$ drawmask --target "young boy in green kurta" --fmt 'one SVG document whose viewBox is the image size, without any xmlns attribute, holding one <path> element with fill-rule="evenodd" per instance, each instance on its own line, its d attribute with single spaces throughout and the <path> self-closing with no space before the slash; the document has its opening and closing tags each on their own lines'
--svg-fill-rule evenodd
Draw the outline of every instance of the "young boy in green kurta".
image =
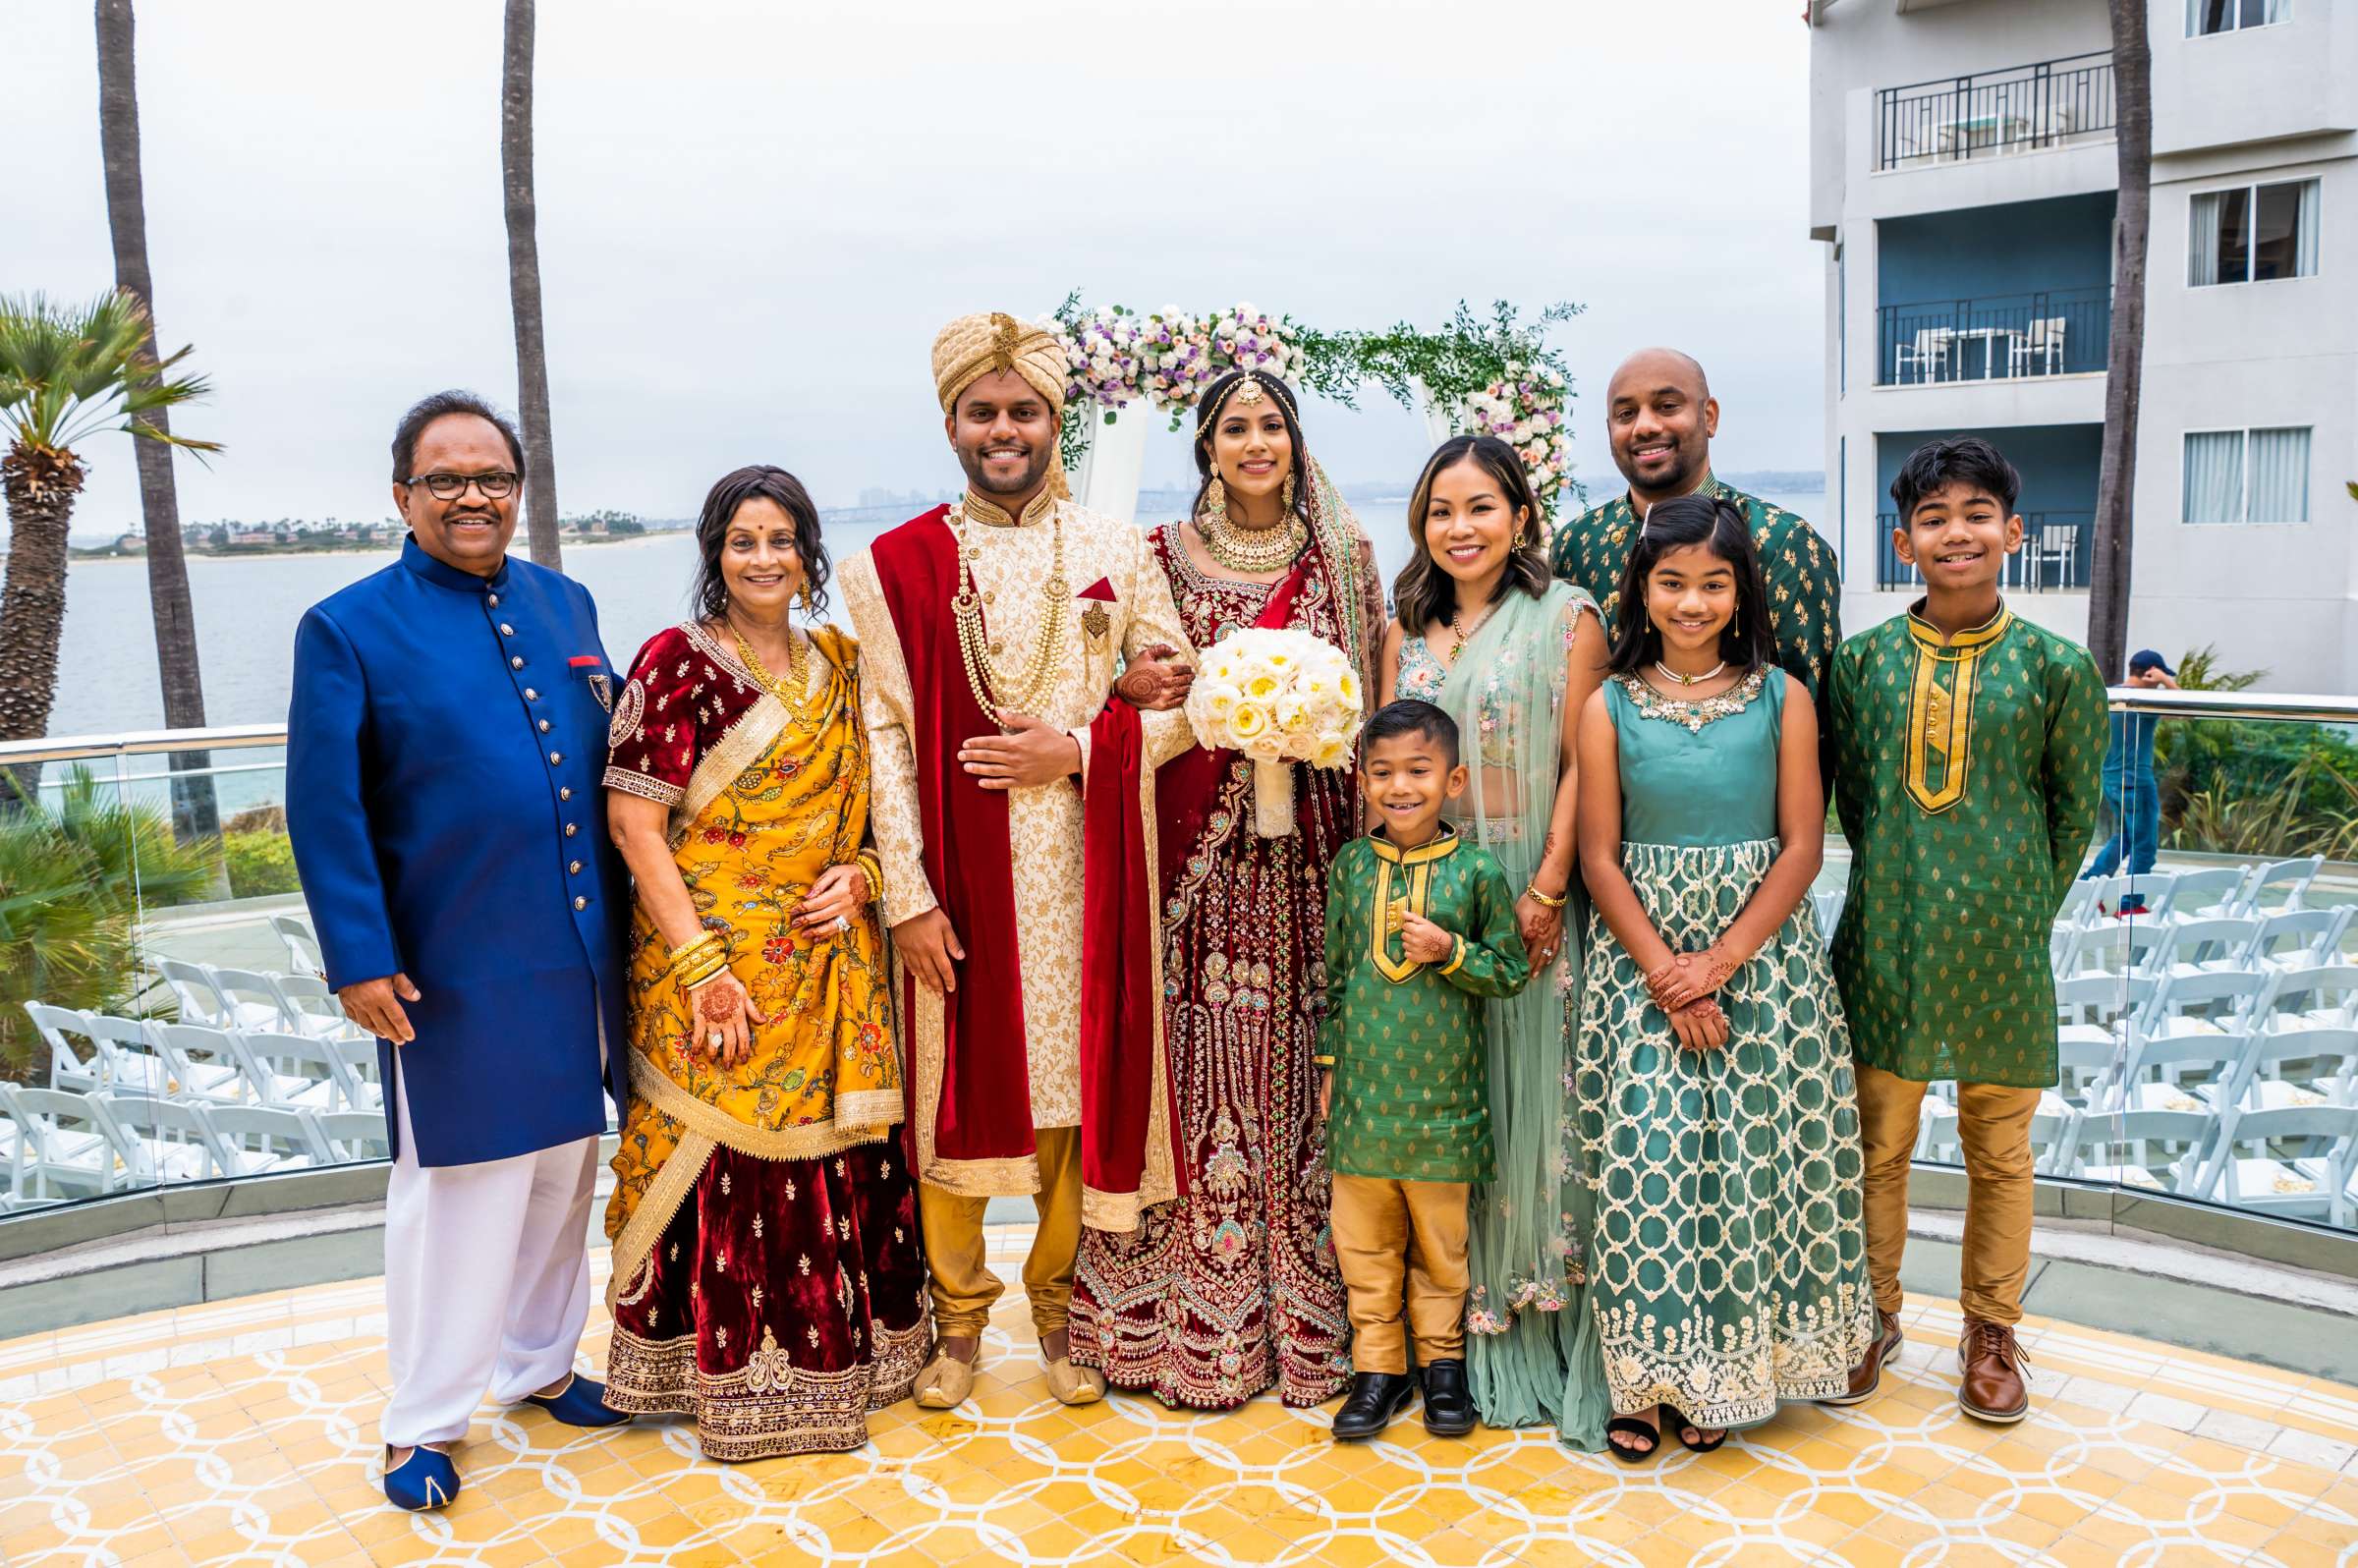
<svg viewBox="0 0 2358 1568">
<path fill-rule="evenodd" d="M 1865 1158 L 1864 1197 L 1869 1272 L 1880 1313 L 1880 1340 L 1840 1403 L 1865 1398 L 1898 1345 L 1910 1162 L 1928 1082 L 1956 1080 L 1959 1137 L 1969 1183 L 1961 1271 L 1960 1408 L 1983 1421 L 2016 1423 L 2029 1411 L 2015 1332 L 2029 1258 L 2034 1190 L 2030 1123 L 2043 1092 L 2057 1081 L 2056 1013 L 2049 954 L 2050 927 L 2091 844 L 2106 743 L 2106 694 L 2087 649 L 2009 612 L 1997 591 L 2004 561 L 2022 545 L 2018 473 L 1990 443 L 1971 437 L 1931 442 L 1913 452 L 1890 489 L 1900 514 L 1894 548 L 1923 575 L 1927 592 L 1906 615 L 1847 641 L 1837 652 L 1830 685 L 1837 811 L 1851 849 L 1850 881 L 1831 956 L 1853 1038 Z"/>
<path fill-rule="evenodd" d="M 1331 1428 L 1337 1440 L 1364 1440 L 1380 1433 L 1418 1386 L 1408 1370 L 1402 1300 L 1422 1371 L 1426 1428 L 1435 1436 L 1463 1435 L 1477 1421 L 1463 1358 L 1470 1186 L 1491 1178 L 1493 1161 L 1482 1015 L 1484 1000 L 1520 992 L 1530 975 L 1508 880 L 1494 858 L 1442 823 L 1442 808 L 1468 785 L 1455 721 L 1429 701 L 1400 700 L 1379 709 L 1362 735 L 1362 785 L 1380 825 L 1339 851 L 1330 867 L 1326 929 L 1327 1007 L 1320 1031 L 1321 1100 L 1333 1185 L 1331 1228 L 1354 1332 L 1352 1387 Z"/>
</svg>

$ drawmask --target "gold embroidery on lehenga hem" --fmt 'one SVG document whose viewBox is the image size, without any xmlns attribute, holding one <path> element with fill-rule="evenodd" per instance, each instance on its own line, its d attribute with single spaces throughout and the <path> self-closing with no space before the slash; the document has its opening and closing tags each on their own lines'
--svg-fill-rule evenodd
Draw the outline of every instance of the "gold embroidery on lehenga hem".
<svg viewBox="0 0 2358 1568">
<path fill-rule="evenodd" d="M 923 1315 L 911 1328 L 896 1331 L 870 1318 L 871 1362 L 831 1373 L 796 1369 L 764 1324 L 762 1344 L 736 1372 L 713 1374 L 700 1371 L 694 1335 L 659 1340 L 641 1337 L 617 1325 L 609 1352 L 608 1402 L 615 1410 L 642 1415 L 684 1414 L 696 1419 L 700 1448 L 706 1458 L 728 1462 L 853 1449 L 868 1441 L 868 1413 L 887 1408 L 910 1394 L 930 1342 L 931 1321 Z"/>
</svg>

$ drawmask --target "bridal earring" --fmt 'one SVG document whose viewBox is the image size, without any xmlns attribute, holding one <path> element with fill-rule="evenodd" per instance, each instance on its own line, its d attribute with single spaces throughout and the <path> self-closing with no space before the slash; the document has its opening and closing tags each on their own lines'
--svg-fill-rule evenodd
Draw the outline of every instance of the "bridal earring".
<svg viewBox="0 0 2358 1568">
<path fill-rule="evenodd" d="M 1296 482 L 1294 474 L 1289 471 L 1284 479 L 1281 494 L 1281 506 L 1283 511 L 1291 512 L 1295 509 L 1296 491 Z"/>
<path fill-rule="evenodd" d="M 1206 494 L 1206 511 L 1207 520 L 1214 520 L 1224 523 L 1226 516 L 1226 499 L 1225 486 L 1215 465 L 1208 481 Z"/>
</svg>

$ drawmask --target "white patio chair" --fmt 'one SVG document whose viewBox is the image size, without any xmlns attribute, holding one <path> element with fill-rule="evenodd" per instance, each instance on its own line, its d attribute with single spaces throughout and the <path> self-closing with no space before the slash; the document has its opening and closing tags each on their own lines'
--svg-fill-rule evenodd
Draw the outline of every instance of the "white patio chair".
<svg viewBox="0 0 2358 1568">
<path fill-rule="evenodd" d="M 2249 867 L 2227 867 L 2176 871 L 2167 919 L 2178 922 L 2244 916 L 2238 906 L 2249 877 Z"/>
<path fill-rule="evenodd" d="M 123 1133 L 132 1183 L 142 1186 L 166 1182 L 194 1181 L 230 1174 L 200 1104 L 164 1099 L 142 1094 L 113 1093 L 104 1096 L 107 1110 Z"/>
<path fill-rule="evenodd" d="M 2041 317 L 2030 319 L 2026 331 L 2009 338 L 2008 375 L 2021 376 L 2031 373 L 2035 364 L 2043 374 L 2053 374 L 2061 367 L 2066 317 Z"/>
<path fill-rule="evenodd" d="M 327 1147 L 331 1161 L 358 1161 L 391 1158 L 390 1142 L 385 1115 L 381 1111 L 311 1113 L 310 1121 Z"/>
<path fill-rule="evenodd" d="M 2346 1227 L 2350 1222 L 2353 1148 L 2358 1147 L 2358 1106 L 2293 1106 L 2284 1108 L 2229 1112 L 2222 1122 L 2216 1152 L 2207 1171 L 2202 1197 L 2245 1210 L 2323 1220 Z M 2277 1145 L 2298 1145 L 2298 1149 L 2279 1150 Z"/>
<path fill-rule="evenodd" d="M 2164 977 L 2145 1014 L 2136 1020 L 2136 1032 L 2146 1039 L 2164 1039 L 2180 1036 L 2248 1031 L 2275 978 L 2256 971 L 2202 972 Z"/>
<path fill-rule="evenodd" d="M 260 1101 L 266 1080 L 245 1050 L 240 1036 L 232 1031 L 192 1024 L 151 1024 L 148 1034 L 165 1065 L 167 1080 L 157 1096 L 233 1103 L 254 1103 Z"/>
<path fill-rule="evenodd" d="M 2166 973 L 2175 936 L 2166 924 L 2139 920 L 2105 922 L 2077 928 L 2066 936 L 2063 951 L 2054 957 L 2056 978 L 2067 980 L 2090 976 L 2109 977 L 2116 980 Z"/>
<path fill-rule="evenodd" d="M 269 922 L 271 928 L 281 939 L 288 949 L 291 963 L 297 973 L 315 976 L 324 974 L 324 964 L 316 938 L 309 924 L 303 917 L 289 914 L 271 915 Z"/>
<path fill-rule="evenodd" d="M 127 1138 L 113 1120 L 102 1097 L 0 1083 L 0 1111 L 16 1123 L 18 1134 L 11 1163 L 11 1192 L 19 1200 L 49 1201 L 116 1192 L 127 1184 L 130 1168 L 125 1152 Z"/>
<path fill-rule="evenodd" d="M 2208 972 L 2250 971 L 2256 967 L 2251 953 L 2263 925 L 2257 918 L 2231 918 L 2173 921 L 2166 927 L 2170 941 L 2164 973 L 2172 977 Z"/>
<path fill-rule="evenodd" d="M 2146 1191 L 2197 1196 L 2201 1189 L 2204 1161 L 2217 1136 L 2221 1120 L 2206 1107 L 2192 1110 L 2130 1110 L 2113 1114 L 2090 1114 L 2077 1121 L 2049 1166 L 2049 1173 Z M 2162 1150 L 2175 1147 L 2174 1156 Z"/>
<path fill-rule="evenodd" d="M 1905 383 L 1909 380 L 1908 369 L 1912 366 L 1921 372 L 1916 380 L 1937 382 L 1943 379 L 1942 372 L 1949 359 L 1955 339 L 1955 333 L 1949 328 L 1934 327 L 1917 330 L 1911 342 L 1894 343 L 1894 382 Z"/>
<path fill-rule="evenodd" d="M 2262 969 L 2268 982 L 2253 1009 L 2254 1026 L 2270 1033 L 2318 1029 L 2358 1027 L 2358 964 L 2325 964 L 2301 969 Z"/>
<path fill-rule="evenodd" d="M 150 1022 L 93 1013 L 86 1015 L 88 1036 L 104 1054 L 110 1076 L 105 1087 L 108 1091 L 165 1095 L 177 1091 L 169 1088 L 173 1070 L 155 1048 Z"/>
<path fill-rule="evenodd" d="M 180 1003 L 181 1023 L 224 1030 L 274 1028 L 279 1009 L 275 999 L 266 997 L 239 1000 L 226 993 L 218 982 L 214 966 L 159 957 L 155 967 Z"/>
<path fill-rule="evenodd" d="M 2139 1040 L 2121 1076 L 2117 1103 L 2127 1109 L 2169 1110 L 2213 1110 L 2228 1103 L 2230 1086 L 2247 1072 L 2246 1064 L 2256 1048 L 2256 1036 L 2247 1030 L 2213 1034 L 2188 1034 Z"/>
<path fill-rule="evenodd" d="M 2254 867 L 2249 879 L 2239 896 L 2238 914 L 2261 915 L 2304 908 L 2306 895 L 2324 864 L 2321 855 L 2260 864 Z"/>
<path fill-rule="evenodd" d="M 340 1001 L 322 979 L 314 975 L 296 974 L 268 977 L 285 1015 L 297 1022 L 297 1032 L 319 1037 L 369 1037 L 346 1016 Z"/>
<path fill-rule="evenodd" d="M 307 1113 L 284 1107 L 213 1104 L 202 1107 L 233 1176 L 251 1176 L 334 1162 L 333 1157 Z"/>
<path fill-rule="evenodd" d="M 107 1086 L 111 1066 L 105 1044 L 91 1036 L 86 1013 L 36 1002 L 27 1002 L 26 1011 L 50 1053 L 49 1088 L 68 1092 L 96 1092 Z M 85 1044 L 79 1050 L 72 1042 L 78 1036 Z"/>
</svg>

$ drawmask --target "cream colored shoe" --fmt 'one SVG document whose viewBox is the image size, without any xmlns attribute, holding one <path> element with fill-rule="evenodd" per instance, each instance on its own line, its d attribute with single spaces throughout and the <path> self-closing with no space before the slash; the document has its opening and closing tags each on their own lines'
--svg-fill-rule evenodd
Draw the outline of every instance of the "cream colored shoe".
<svg viewBox="0 0 2358 1568">
<path fill-rule="evenodd" d="M 938 1340 L 931 1358 L 919 1374 L 913 1388 L 913 1398 L 920 1407 L 933 1409 L 954 1409 L 972 1394 L 976 1376 L 974 1362 L 979 1352 L 979 1340 L 971 1337 L 953 1336 Z"/>
<path fill-rule="evenodd" d="M 1047 1383 L 1053 1396 L 1068 1406 L 1086 1405 L 1102 1400 L 1107 1382 L 1102 1373 L 1093 1369 L 1077 1367 L 1069 1360 L 1069 1331 L 1060 1329 L 1040 1337 L 1040 1346 Z"/>
</svg>

